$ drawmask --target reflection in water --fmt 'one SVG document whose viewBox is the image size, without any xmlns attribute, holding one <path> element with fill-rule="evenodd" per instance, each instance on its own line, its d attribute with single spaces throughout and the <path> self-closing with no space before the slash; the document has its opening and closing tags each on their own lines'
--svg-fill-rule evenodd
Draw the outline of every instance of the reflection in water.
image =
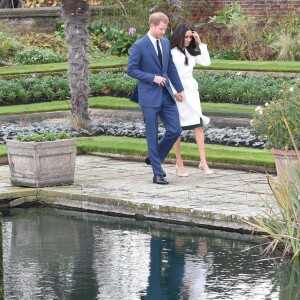
<svg viewBox="0 0 300 300">
<path fill-rule="evenodd" d="M 192 229 L 186 227 L 112 218 L 94 214 L 36 208 L 34 209 L 12 209 L 2 218 L 3 230 L 4 281 L 5 299 L 28 300 L 36 299 L 105 300 L 190 300 L 222 299 L 227 300 L 269 299 L 296 300 L 300 285 L 299 272 L 291 269 L 279 270 L 269 261 L 259 260 L 260 247 L 256 247 L 248 241 L 248 237 L 238 240 L 227 234 L 223 234 L 224 238 L 203 231 L 192 234 Z"/>
<path fill-rule="evenodd" d="M 173 238 L 151 237 L 150 254 L 150 274 L 146 293 L 140 299 L 179 299 L 180 291 L 182 284 L 182 280 L 184 272 L 184 252 L 182 248 L 178 247 L 177 238 L 173 239 Z"/>
</svg>

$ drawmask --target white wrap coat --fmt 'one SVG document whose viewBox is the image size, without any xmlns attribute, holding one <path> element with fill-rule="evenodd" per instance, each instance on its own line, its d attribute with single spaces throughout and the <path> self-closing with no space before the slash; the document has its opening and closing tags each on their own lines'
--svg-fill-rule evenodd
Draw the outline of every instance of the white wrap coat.
<svg viewBox="0 0 300 300">
<path fill-rule="evenodd" d="M 171 50 L 172 57 L 175 64 L 181 81 L 183 86 L 186 99 L 182 102 L 176 101 L 177 106 L 179 111 L 181 127 L 194 125 L 200 122 L 199 118 L 201 118 L 205 126 L 209 123 L 209 118 L 202 115 L 202 111 L 201 107 L 197 81 L 193 78 L 193 70 L 196 64 L 206 66 L 210 65 L 211 61 L 209 53 L 206 44 L 201 43 L 200 48 L 201 54 L 197 56 L 192 56 L 185 50 L 186 55 L 188 58 L 188 65 L 184 65 L 185 59 L 184 54 L 176 47 Z M 175 88 L 172 92 L 176 93 Z"/>
</svg>

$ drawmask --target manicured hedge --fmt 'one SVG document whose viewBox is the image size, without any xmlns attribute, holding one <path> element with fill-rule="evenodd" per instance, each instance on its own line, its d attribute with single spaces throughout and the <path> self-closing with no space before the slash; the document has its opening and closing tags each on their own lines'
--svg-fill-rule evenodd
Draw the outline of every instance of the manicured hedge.
<svg viewBox="0 0 300 300">
<path fill-rule="evenodd" d="M 195 72 L 195 77 L 199 84 L 200 90 L 200 95 L 203 102 L 247 103 L 251 104 L 268 101 L 276 101 L 280 93 L 280 87 L 283 82 L 289 82 L 291 85 L 296 79 L 285 77 L 274 78 L 265 76 L 253 77 L 248 77 L 233 75 L 221 75 L 209 74 L 202 72 Z M 22 77 L 9 80 L 0 80 L 0 105 L 10 105 L 61 100 L 65 100 L 70 98 L 69 85 L 67 75 L 52 75 L 38 77 L 33 76 L 27 77 Z M 136 81 L 125 73 L 120 72 L 116 73 L 112 72 L 101 72 L 94 74 L 90 74 L 89 80 L 90 86 L 90 96 L 112 95 L 115 96 L 129 97 L 135 88 Z"/>
<path fill-rule="evenodd" d="M 291 84 L 297 80 L 286 77 L 282 77 L 274 78 L 266 76 L 252 77 L 233 75 L 221 75 L 215 74 L 195 73 L 193 77 L 198 81 L 200 89 L 200 93 L 202 101 L 213 102 L 240 103 L 254 103 L 270 101 L 276 101 L 280 94 L 280 86 L 285 82 L 290 82 Z"/>
</svg>

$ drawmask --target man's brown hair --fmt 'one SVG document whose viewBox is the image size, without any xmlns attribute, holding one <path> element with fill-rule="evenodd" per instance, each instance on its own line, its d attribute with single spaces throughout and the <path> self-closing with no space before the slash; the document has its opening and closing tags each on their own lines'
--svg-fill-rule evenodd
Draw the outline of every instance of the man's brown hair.
<svg viewBox="0 0 300 300">
<path fill-rule="evenodd" d="M 149 25 L 154 24 L 156 26 L 157 26 L 162 22 L 166 24 L 170 23 L 169 22 L 169 19 L 165 14 L 160 12 L 156 12 L 156 13 L 151 14 L 149 18 Z"/>
</svg>

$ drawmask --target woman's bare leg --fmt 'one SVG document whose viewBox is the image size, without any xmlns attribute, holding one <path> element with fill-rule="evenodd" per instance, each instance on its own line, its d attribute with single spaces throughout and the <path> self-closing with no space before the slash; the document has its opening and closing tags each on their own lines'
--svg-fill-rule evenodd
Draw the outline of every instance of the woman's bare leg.
<svg viewBox="0 0 300 300">
<path fill-rule="evenodd" d="M 181 155 L 181 135 L 177 140 L 173 146 L 174 151 L 176 158 L 176 163 L 175 165 L 177 173 L 175 174 L 180 177 L 185 177 L 189 175 L 185 172 L 185 169 Z"/>
<path fill-rule="evenodd" d="M 206 161 L 205 149 L 204 136 L 204 130 L 202 126 L 200 126 L 194 129 L 196 142 L 197 144 L 200 157 L 199 168 L 203 170 L 204 174 L 211 174 L 213 173 L 209 168 Z"/>
</svg>

